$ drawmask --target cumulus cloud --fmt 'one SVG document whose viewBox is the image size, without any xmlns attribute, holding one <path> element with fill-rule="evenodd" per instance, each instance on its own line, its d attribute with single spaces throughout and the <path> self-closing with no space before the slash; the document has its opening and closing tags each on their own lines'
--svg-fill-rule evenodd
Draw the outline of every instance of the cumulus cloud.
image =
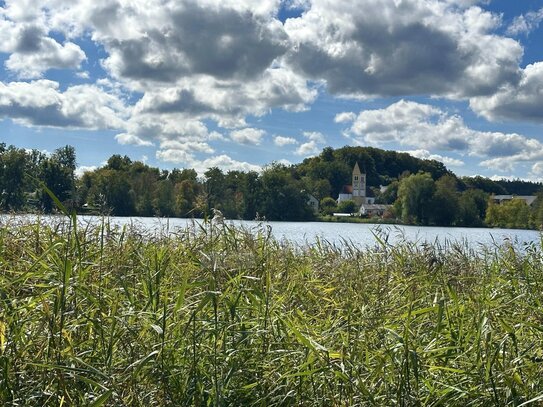
<svg viewBox="0 0 543 407">
<path fill-rule="evenodd" d="M 280 147 L 284 147 L 284 146 L 297 144 L 297 140 L 291 137 L 277 136 L 275 136 L 274 139 L 274 144 Z"/>
<path fill-rule="evenodd" d="M 420 150 L 431 150 L 451 151 L 483 158 L 481 165 L 503 171 L 510 171 L 520 162 L 532 162 L 543 158 L 543 144 L 539 141 L 515 133 L 487 132 L 473 130 L 466 125 L 460 116 L 450 114 L 434 106 L 402 100 L 384 109 L 368 110 L 360 112 L 345 133 L 361 144 L 380 145 L 392 143 L 413 147 Z"/>
<path fill-rule="evenodd" d="M 77 69 L 86 57 L 82 49 L 75 43 L 68 41 L 61 43 L 49 35 L 49 28 L 46 24 L 40 8 L 33 4 L 29 4 L 25 1 L 20 2 L 8 1 L 4 7 L 0 9 L 0 52 L 10 54 L 5 63 L 6 68 L 14 73 L 20 78 L 39 78 L 48 70 L 53 68 L 66 69 Z"/>
<path fill-rule="evenodd" d="M 298 18 L 286 20 L 285 28 L 295 46 L 289 54 L 287 59 L 293 68 L 316 80 L 324 79 L 330 92 L 334 94 L 361 97 L 377 95 L 395 95 L 425 94 L 464 97 L 490 94 L 505 84 L 518 82 L 519 62 L 523 52 L 522 46 L 513 39 L 499 36 L 494 33 L 501 22 L 499 16 L 472 5 L 469 1 L 463 3 L 435 0 L 422 1 L 414 0 L 367 0 L 363 2 L 341 2 L 329 0 L 313 0 L 310 9 Z"/>
<path fill-rule="evenodd" d="M 117 77 L 144 80 L 172 82 L 183 77 L 195 74 L 203 74 L 222 79 L 240 79 L 244 80 L 255 78 L 270 66 L 273 60 L 284 53 L 288 46 L 288 37 L 277 20 L 261 18 L 255 15 L 228 7 L 206 7 L 203 3 L 188 1 L 177 2 L 169 1 L 162 8 L 155 7 L 143 13 L 134 7 L 134 11 L 145 15 L 149 20 L 138 20 L 133 37 L 121 40 L 108 34 L 106 30 L 97 29 L 97 35 L 105 45 L 110 55 L 103 64 Z"/>
<path fill-rule="evenodd" d="M 0 82 L 0 118 L 10 118 L 24 125 L 94 130 L 123 128 L 125 124 L 123 118 L 129 114 L 122 100 L 94 85 L 81 85 L 70 87 L 63 92 L 59 88 L 59 83 L 48 80 L 39 80 L 31 82 L 12 82 L 7 84 Z"/>
<path fill-rule="evenodd" d="M 470 99 L 470 107 L 476 112 L 489 120 L 528 120 L 538 122 L 543 122 L 543 87 L 543 62 L 538 62 L 527 66 L 523 71 L 521 80 L 517 86 L 509 85 L 502 88 L 493 95 L 489 97 L 481 97 Z"/>
<path fill-rule="evenodd" d="M 192 118 L 211 118 L 226 127 L 239 127 L 244 121 L 245 116 L 250 115 L 261 116 L 269 112 L 272 107 L 280 108 L 290 111 L 301 111 L 306 109 L 308 104 L 312 103 L 317 96 L 317 91 L 309 87 L 306 80 L 289 70 L 279 67 L 275 67 L 265 70 L 257 81 L 240 82 L 234 81 L 220 81 L 212 77 L 202 75 L 182 80 L 171 86 L 159 86 L 147 91 L 136 107 L 136 112 L 147 113 L 169 113 L 176 112 L 188 115 Z"/>
<path fill-rule="evenodd" d="M 303 143 L 296 149 L 295 154 L 300 156 L 307 157 L 315 155 L 319 153 L 323 146 L 326 142 L 325 138 L 323 134 L 319 132 L 304 132 L 303 135 L 308 141 L 305 143 Z"/>
<path fill-rule="evenodd" d="M 235 130 L 230 133 L 230 138 L 237 143 L 241 144 L 250 145 L 259 145 L 266 133 L 266 132 L 260 129 L 250 128 L 243 128 L 245 129 Z"/>
<path fill-rule="evenodd" d="M 207 158 L 203 160 L 199 160 L 193 155 L 183 150 L 170 149 L 157 151 L 156 158 L 162 161 L 176 164 L 180 164 L 195 169 L 201 176 L 208 168 L 217 167 L 224 171 L 254 171 L 258 172 L 261 171 L 261 166 L 252 164 L 247 162 L 239 161 L 233 159 L 229 156 L 224 154 Z"/>
<path fill-rule="evenodd" d="M 210 132 L 205 124 L 197 120 L 189 120 L 182 115 L 176 114 L 147 115 L 139 114 L 131 117 L 127 122 L 125 132 L 121 133 L 116 136 L 117 141 L 123 144 L 131 144 L 137 146 L 147 146 L 158 144 L 157 158 L 163 161 L 172 162 L 183 162 L 192 158 L 194 153 L 201 153 L 210 154 L 214 153 L 214 149 L 210 146 L 209 142 L 223 139 L 222 134 L 215 132 Z"/>
<path fill-rule="evenodd" d="M 357 115 L 353 112 L 342 112 L 344 113 L 340 113 L 335 116 L 334 121 L 336 123 L 342 123 L 351 122 L 355 120 L 356 116 Z"/>
<path fill-rule="evenodd" d="M 464 161 L 450 157 L 444 156 L 437 154 L 433 154 L 427 150 L 421 149 L 417 149 L 419 150 L 414 150 L 402 151 L 420 159 L 434 160 L 439 161 L 443 163 L 447 166 L 460 167 L 465 165 Z"/>
<path fill-rule="evenodd" d="M 85 174 L 83 173 L 95 171 L 98 167 L 96 166 L 80 166 L 76 168 L 75 172 L 75 176 L 79 178 L 83 176 Z"/>
</svg>

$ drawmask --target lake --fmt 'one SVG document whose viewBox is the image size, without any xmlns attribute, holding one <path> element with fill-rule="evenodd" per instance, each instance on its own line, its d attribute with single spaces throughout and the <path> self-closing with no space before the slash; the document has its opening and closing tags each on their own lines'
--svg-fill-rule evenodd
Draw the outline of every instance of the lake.
<svg viewBox="0 0 543 407">
<path fill-rule="evenodd" d="M 279 240 L 285 240 L 299 245 L 308 244 L 314 244 L 319 240 L 342 246 L 347 242 L 359 247 L 374 246 L 376 242 L 375 234 L 386 239 L 392 244 L 407 240 L 412 242 L 444 245 L 453 242 L 460 242 L 466 244 L 472 248 L 483 246 L 489 247 L 506 243 L 510 243 L 519 248 L 527 244 L 535 243 L 540 245 L 542 236 L 539 231 L 512 229 L 465 228 L 441 227 L 420 227 L 414 226 L 349 223 L 301 222 L 273 222 L 237 221 L 225 220 L 228 224 L 255 230 L 264 226 L 270 227 L 272 235 Z M 195 226 L 193 222 L 201 223 L 203 220 L 196 220 L 176 218 L 119 217 L 108 217 L 109 221 L 113 226 L 134 225 L 150 232 L 159 232 L 172 233 Z M 33 221 L 38 217 L 34 215 L 0 215 L 0 222 L 4 223 L 10 218 Z M 100 217 L 79 215 L 80 222 L 97 224 L 102 221 Z M 59 216 L 44 216 L 40 218 L 50 220 L 59 219 Z"/>
</svg>

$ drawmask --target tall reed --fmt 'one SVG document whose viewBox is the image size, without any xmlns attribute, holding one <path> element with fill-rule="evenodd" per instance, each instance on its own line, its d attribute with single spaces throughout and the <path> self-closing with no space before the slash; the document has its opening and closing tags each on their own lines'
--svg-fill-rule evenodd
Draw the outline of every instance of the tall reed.
<svg viewBox="0 0 543 407">
<path fill-rule="evenodd" d="M 209 222 L 183 230 L 150 232 L 134 226 L 121 228 L 110 225 L 106 219 L 94 225 L 80 225 L 76 218 L 20 223 L 15 219 L 4 219 L 0 227 L 0 404 L 18 406 L 102 405 L 121 406 L 205 405 L 338 406 L 369 405 L 468 405 L 537 405 L 543 398 L 543 262 L 541 246 L 534 244 L 519 250 L 510 245 L 477 250 L 452 242 L 444 246 L 403 243 L 391 246 L 378 234 L 373 248 L 358 248 L 348 242 L 338 247 L 323 241 L 311 246 L 298 246 L 274 239 L 265 225 L 252 230 L 237 229 L 227 224 Z"/>
</svg>

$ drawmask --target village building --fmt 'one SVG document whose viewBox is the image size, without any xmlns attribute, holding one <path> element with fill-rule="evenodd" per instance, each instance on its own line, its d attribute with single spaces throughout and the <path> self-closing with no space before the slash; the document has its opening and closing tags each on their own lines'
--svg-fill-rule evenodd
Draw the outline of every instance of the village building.
<svg viewBox="0 0 543 407">
<path fill-rule="evenodd" d="M 537 198 L 537 196 L 531 196 L 509 195 L 494 195 L 490 198 L 492 199 L 494 203 L 499 204 L 516 199 L 524 200 L 528 206 L 530 206 L 534 203 Z"/>
<path fill-rule="evenodd" d="M 355 202 L 359 206 L 363 204 L 374 204 L 375 198 L 367 196 L 366 174 L 361 172 L 359 165 L 356 163 L 353 169 L 352 176 L 352 185 L 344 185 L 338 197 L 337 202 L 338 204 L 344 201 L 351 200 Z"/>
<path fill-rule="evenodd" d="M 358 163 L 355 163 L 352 173 L 352 185 L 344 185 L 338 197 L 337 202 L 339 204 L 344 201 L 352 200 L 359 207 L 358 216 L 373 217 L 377 216 L 381 217 L 386 211 L 390 209 L 391 205 L 375 204 L 375 197 L 369 197 L 367 193 L 367 181 L 366 174 L 361 171 Z"/>
<path fill-rule="evenodd" d="M 319 202 L 317 198 L 310 194 L 308 196 L 307 205 L 312 209 L 315 214 L 318 214 L 319 210 Z"/>
</svg>

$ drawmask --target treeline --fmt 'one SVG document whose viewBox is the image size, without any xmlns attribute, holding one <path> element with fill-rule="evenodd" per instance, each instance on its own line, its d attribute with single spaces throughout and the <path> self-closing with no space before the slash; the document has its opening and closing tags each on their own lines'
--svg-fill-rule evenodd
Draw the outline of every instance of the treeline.
<svg viewBox="0 0 543 407">
<path fill-rule="evenodd" d="M 492 194 L 487 191 L 469 186 L 473 179 L 469 178 L 460 179 L 448 174 L 441 177 L 435 181 L 428 173 L 418 173 L 401 177 L 399 181 L 395 181 L 390 185 L 385 194 L 381 194 L 378 200 L 384 199 L 393 204 L 390 216 L 401 219 L 404 223 L 411 224 L 446 226 L 485 226 L 513 228 L 536 228 L 541 229 L 543 224 L 543 194 L 539 192 L 535 201 L 530 207 L 524 199 L 516 198 L 497 204 L 492 198 Z"/>
<path fill-rule="evenodd" d="M 85 173 L 79 178 L 75 176 L 76 158 L 73 147 L 65 146 L 48 155 L 35 150 L 30 151 L 0 144 L 0 210 L 5 211 L 36 211 L 51 212 L 54 208 L 53 202 L 42 186 L 46 186 L 67 206 L 80 212 L 132 216 L 198 217 L 210 216 L 213 209 L 218 209 L 229 219 L 308 220 L 335 212 L 353 210 L 352 204 L 344 203 L 338 208 L 334 200 L 344 185 L 351 183 L 352 169 L 356 161 L 367 175 L 368 195 L 375 197 L 377 203 L 393 205 L 385 215 L 409 224 L 474 226 L 539 227 L 543 221 L 541 197 L 530 208 L 522 201 L 514 200 L 507 204 L 493 205 L 488 198 L 493 194 L 534 195 L 542 190 L 543 184 L 520 181 L 495 181 L 481 177 L 467 177 L 459 178 L 438 161 L 418 159 L 407 154 L 367 147 L 325 148 L 319 156 L 307 159 L 300 164 L 287 166 L 273 162 L 260 172 L 222 171 L 217 168 L 209 168 L 201 177 L 192 169 L 163 170 L 114 154 L 103 167 Z M 320 213 L 316 215 L 308 204 L 309 194 L 320 200 Z"/>
</svg>

